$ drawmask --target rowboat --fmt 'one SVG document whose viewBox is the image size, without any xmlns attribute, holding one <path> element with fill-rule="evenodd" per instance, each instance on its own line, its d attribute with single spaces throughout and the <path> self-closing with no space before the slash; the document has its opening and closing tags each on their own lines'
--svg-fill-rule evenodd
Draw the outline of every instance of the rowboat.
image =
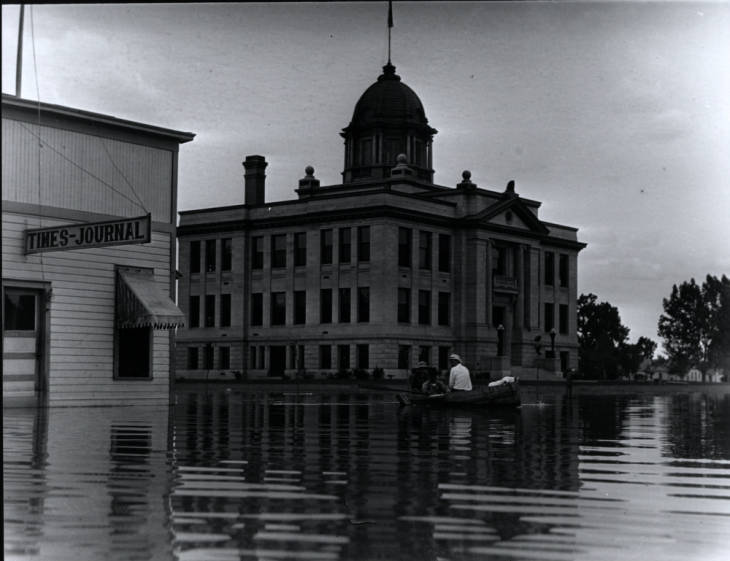
<svg viewBox="0 0 730 561">
<path fill-rule="evenodd" d="M 507 381 L 503 380 L 483 388 L 479 388 L 468 391 L 456 391 L 429 395 L 414 393 L 409 395 L 399 394 L 399 401 L 405 405 L 419 405 L 439 407 L 512 407 L 519 406 L 521 402 L 518 381 L 515 377 Z"/>
</svg>

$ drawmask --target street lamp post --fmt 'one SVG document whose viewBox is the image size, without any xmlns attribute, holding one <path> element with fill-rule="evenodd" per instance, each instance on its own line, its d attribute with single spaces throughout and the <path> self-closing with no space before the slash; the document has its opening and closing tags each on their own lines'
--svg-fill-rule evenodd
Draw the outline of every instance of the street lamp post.
<svg viewBox="0 0 730 561">
<path fill-rule="evenodd" d="M 556 332 L 554 328 L 550 330 L 551 348 L 551 358 L 555 358 L 555 342 Z"/>
</svg>

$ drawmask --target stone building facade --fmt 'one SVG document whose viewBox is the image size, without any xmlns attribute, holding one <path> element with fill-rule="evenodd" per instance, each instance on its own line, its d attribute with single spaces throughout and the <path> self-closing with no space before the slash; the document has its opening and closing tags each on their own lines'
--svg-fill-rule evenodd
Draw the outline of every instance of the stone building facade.
<svg viewBox="0 0 730 561">
<path fill-rule="evenodd" d="M 446 370 L 448 354 L 456 351 L 474 373 L 534 376 L 538 367 L 554 373 L 577 367 L 576 305 L 578 252 L 586 245 L 578 241 L 576 228 L 542 221 L 537 214 L 541 203 L 519 196 L 512 181 L 502 191 L 479 188 L 466 170 L 455 188 L 433 184 L 432 147 L 435 130 L 428 123 L 420 100 L 387 63 L 380 78 L 358 100 L 351 123 L 341 133 L 345 141 L 345 165 L 342 184 L 322 186 L 308 166 L 292 201 L 266 202 L 265 159 L 257 155 L 245 157 L 244 204 L 180 212 L 179 227 L 179 304 L 189 320 L 177 336 L 177 373 L 185 377 L 216 377 L 238 371 L 249 378 L 307 373 L 318 376 L 338 371 L 383 368 L 386 376 L 405 377 L 418 360 Z"/>
</svg>

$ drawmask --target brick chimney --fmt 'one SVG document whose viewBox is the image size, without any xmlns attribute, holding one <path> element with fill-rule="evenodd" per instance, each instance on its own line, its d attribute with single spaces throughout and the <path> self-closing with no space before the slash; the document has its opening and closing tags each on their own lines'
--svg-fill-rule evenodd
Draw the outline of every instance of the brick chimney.
<svg viewBox="0 0 730 561">
<path fill-rule="evenodd" d="M 251 206 L 262 205 L 265 203 L 265 170 L 268 164 L 263 156 L 257 155 L 247 155 L 243 164 L 245 171 L 245 188 L 244 203 Z"/>
</svg>

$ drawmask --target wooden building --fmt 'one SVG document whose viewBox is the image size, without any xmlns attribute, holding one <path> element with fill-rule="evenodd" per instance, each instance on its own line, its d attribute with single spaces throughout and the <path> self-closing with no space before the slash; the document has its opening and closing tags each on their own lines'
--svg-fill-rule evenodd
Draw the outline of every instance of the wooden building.
<svg viewBox="0 0 730 561">
<path fill-rule="evenodd" d="M 432 149 L 435 130 L 430 126 L 418 96 L 404 84 L 389 62 L 376 82 L 368 88 L 357 103 L 350 124 L 340 133 L 345 141 L 344 183 L 322 187 L 308 166 L 292 200 L 266 202 L 264 157 L 248 156 L 245 161 L 244 204 L 181 212 L 179 228 L 180 304 L 189 321 L 177 338 L 177 371 L 182 377 L 217 377 L 237 372 L 248 377 L 309 373 L 317 376 L 338 371 L 383 368 L 386 376 L 405 377 L 418 360 L 446 369 L 448 353 L 458 352 L 472 371 L 497 375 L 509 373 L 535 377 L 538 367 L 553 374 L 577 367 L 576 303 L 578 252 L 586 245 L 578 241 L 576 228 L 543 221 L 538 215 L 539 202 L 519 196 L 512 181 L 502 191 L 478 188 L 467 170 L 454 187 L 433 184 Z"/>
<path fill-rule="evenodd" d="M 193 139 L 195 135 L 61 106 L 41 103 L 2 94 L 2 280 L 3 302 L 3 405 L 87 405 L 168 402 L 172 369 L 173 329 L 183 324 L 184 318 L 174 303 L 178 146 Z"/>
</svg>

